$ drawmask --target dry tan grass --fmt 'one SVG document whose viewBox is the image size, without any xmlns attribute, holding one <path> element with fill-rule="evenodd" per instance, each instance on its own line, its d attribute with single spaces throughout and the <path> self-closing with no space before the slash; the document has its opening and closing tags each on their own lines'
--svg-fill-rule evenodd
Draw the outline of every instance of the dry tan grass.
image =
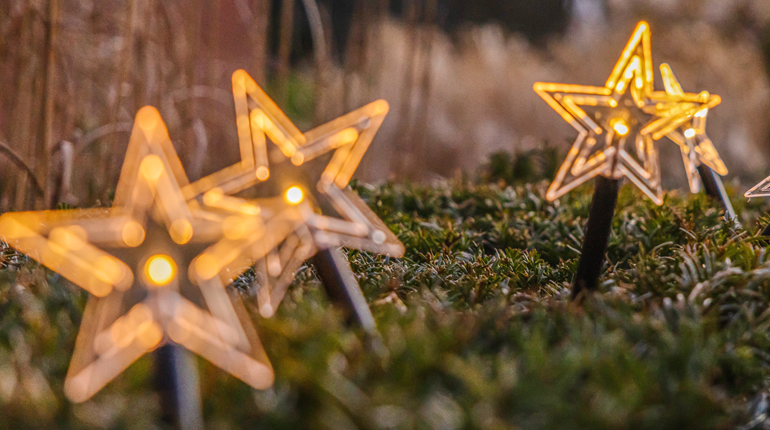
<svg viewBox="0 0 770 430">
<path fill-rule="evenodd" d="M 477 168 L 493 151 L 529 149 L 547 143 L 566 149 L 576 134 L 531 89 L 538 80 L 602 85 L 640 15 L 652 23 L 654 63 L 669 62 L 687 91 L 707 90 L 722 96 L 724 102 L 710 114 L 709 131 L 733 174 L 746 179 L 744 185 L 767 172 L 770 129 L 768 118 L 770 84 L 761 49 L 762 33 L 770 24 L 770 3 L 763 0 L 728 1 L 724 0 L 577 0 L 577 18 L 566 36 L 538 48 L 491 25 L 464 30 L 453 39 L 431 25 L 406 26 L 401 22 L 374 19 L 351 34 L 366 38 L 365 43 L 353 43 L 355 64 L 333 65 L 325 58 L 324 84 L 315 93 L 315 117 L 294 118 L 306 128 L 380 97 L 390 101 L 391 112 L 358 174 L 368 182 L 400 177 L 427 180 Z M 19 158 L 34 172 L 42 172 L 41 141 L 51 145 L 50 182 L 39 176 L 40 188 L 53 187 L 53 200 L 92 205 L 107 198 L 114 184 L 133 115 L 145 103 L 159 106 L 184 163 L 195 177 L 236 161 L 233 109 L 228 99 L 230 73 L 244 67 L 256 76 L 267 73 L 280 82 L 273 94 L 283 100 L 286 89 L 286 43 L 280 61 L 263 61 L 264 30 L 257 11 L 265 0 L 193 0 L 186 2 L 92 1 L 60 2 L 54 46 L 55 73 L 47 73 L 47 20 L 50 14 L 48 1 L 5 0 L 0 8 L 0 140 L 19 157 L 0 157 L 0 208 L 26 208 L 42 204 L 34 181 L 28 180 Z M 660 145 L 668 165 L 663 177 L 669 187 L 680 187 L 685 183 L 678 152 L 672 143 Z M 317 76 L 310 60 L 292 74 L 313 83 Z M 72 170 L 62 163 L 61 141 L 73 142 Z M 53 105 L 47 104 L 44 90 L 53 76 Z M 71 170 L 73 178 L 62 180 L 61 173 Z"/>
</svg>

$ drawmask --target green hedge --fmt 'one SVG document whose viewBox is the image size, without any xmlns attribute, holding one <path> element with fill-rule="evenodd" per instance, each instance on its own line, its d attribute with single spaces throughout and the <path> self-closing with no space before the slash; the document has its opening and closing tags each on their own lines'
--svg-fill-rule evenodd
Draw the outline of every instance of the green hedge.
<svg viewBox="0 0 770 430">
<path fill-rule="evenodd" d="M 338 313 L 329 307 L 311 267 L 303 267 L 275 319 L 260 320 L 247 278 L 230 287 L 242 290 L 278 376 L 270 391 L 258 392 L 199 359 L 207 428 L 292 429 L 690 429 L 769 429 L 768 407 L 770 388 L 770 260 L 765 243 L 754 237 L 767 203 L 734 197 L 744 228 L 724 221 L 708 197 L 669 193 L 663 207 L 654 206 L 629 185 L 622 188 L 607 254 L 609 258 L 600 292 L 577 308 L 569 303 L 569 283 L 575 269 L 591 195 L 590 185 L 552 204 L 544 199 L 547 182 L 519 183 L 532 177 L 511 172 L 533 163 L 497 159 L 479 181 L 461 180 L 434 185 L 355 185 L 361 195 L 399 236 L 408 250 L 403 260 L 350 251 L 348 255 L 377 320 L 388 353 L 373 354 L 356 331 L 345 327 Z M 4 248 L 0 272 L 0 428 L 114 428 L 141 429 L 161 427 L 150 358 L 142 358 L 86 404 L 71 405 L 63 396 L 63 383 L 86 296 L 80 289 L 28 259 Z"/>
</svg>

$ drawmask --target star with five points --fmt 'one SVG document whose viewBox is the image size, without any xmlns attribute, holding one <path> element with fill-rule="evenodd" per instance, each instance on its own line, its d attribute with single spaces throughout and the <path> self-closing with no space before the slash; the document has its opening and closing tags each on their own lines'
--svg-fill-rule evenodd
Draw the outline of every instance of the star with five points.
<svg viewBox="0 0 770 430">
<path fill-rule="evenodd" d="M 232 195 L 256 185 L 267 195 L 283 198 L 285 205 L 297 207 L 298 211 L 286 212 L 294 216 L 299 212 L 304 219 L 280 246 L 265 252 L 265 257 L 255 267 L 262 280 L 258 295 L 262 316 L 271 317 L 293 277 L 294 270 L 319 249 L 342 246 L 395 256 L 403 255 L 403 245 L 356 193 L 347 187 L 352 176 L 388 112 L 388 104 L 383 100 L 376 101 L 303 134 L 244 70 L 234 72 L 232 79 L 241 162 L 195 182 L 184 190 L 186 198 L 199 201 L 204 205 L 225 198 L 232 202 L 238 201 Z M 275 145 L 269 152 L 267 140 Z"/>
<path fill-rule="evenodd" d="M 661 64 L 661 72 L 665 87 L 666 99 L 672 99 L 677 101 L 690 100 L 684 103 L 675 103 L 670 109 L 676 113 L 669 116 L 685 119 L 678 124 L 668 125 L 667 130 L 659 130 L 653 137 L 661 135 L 661 131 L 667 131 L 666 136 L 680 147 L 691 193 L 699 193 L 702 183 L 697 169 L 699 165 L 704 164 L 723 177 L 728 171 L 723 161 L 706 132 L 706 121 L 709 110 L 721 102 L 721 97 L 704 91 L 698 94 L 685 93 L 668 64 Z M 663 106 L 667 106 L 664 101 Z"/>
<path fill-rule="evenodd" d="M 649 24 L 640 21 L 604 87 L 546 83 L 536 83 L 533 88 L 544 100 L 578 131 L 579 135 L 547 193 L 547 199 L 554 200 L 599 174 L 613 179 L 628 178 L 658 204 L 662 204 L 662 194 L 657 146 L 649 134 L 642 133 L 642 129 L 654 121 L 655 117 L 650 112 L 650 97 L 653 91 L 653 76 Z"/>
<path fill-rule="evenodd" d="M 208 246 L 221 240 L 225 216 L 238 216 L 232 213 L 211 211 L 185 199 L 181 190 L 189 184 L 159 113 L 150 106 L 138 111 L 112 208 L 106 209 L 9 213 L 0 216 L 0 238 L 92 293 L 86 308 L 65 384 L 65 392 L 72 401 L 85 401 L 141 356 L 164 342 L 176 342 L 256 388 L 265 388 L 272 384 L 274 375 L 255 330 L 237 296 L 230 295 L 224 288 L 211 288 L 190 268 L 194 259 L 206 252 L 213 258 L 220 257 Z M 262 228 L 259 218 L 243 216 L 235 220 L 242 230 L 258 230 Z"/>
</svg>

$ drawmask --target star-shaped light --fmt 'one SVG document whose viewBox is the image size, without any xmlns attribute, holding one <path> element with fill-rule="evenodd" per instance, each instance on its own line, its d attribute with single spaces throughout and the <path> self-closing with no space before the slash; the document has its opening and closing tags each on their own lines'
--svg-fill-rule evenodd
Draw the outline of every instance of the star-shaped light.
<svg viewBox="0 0 770 430">
<path fill-rule="evenodd" d="M 403 255 L 403 246 L 396 237 L 348 185 L 352 176 L 388 112 L 388 102 L 379 100 L 303 134 L 244 70 L 234 72 L 232 79 L 241 161 L 234 165 L 190 185 L 185 191 L 186 198 L 200 200 L 204 205 L 223 196 L 232 201 L 247 201 L 231 195 L 267 180 L 262 189 L 272 186 L 268 194 L 282 197 L 285 205 L 298 208 L 290 214 L 302 213 L 304 222 L 276 248 L 266 250 L 265 258 L 255 265 L 261 286 L 258 293 L 261 314 L 267 317 L 272 316 L 293 278 L 296 269 L 319 249 L 343 246 L 394 256 Z M 322 167 L 310 161 L 328 158 L 328 162 Z M 275 149 L 268 153 L 267 139 L 275 145 Z"/>
<path fill-rule="evenodd" d="M 701 188 L 701 180 L 697 169 L 699 165 L 704 164 L 722 176 L 726 175 L 728 171 L 712 142 L 706 134 L 706 121 L 709 110 L 721 102 L 721 98 L 716 95 L 711 95 L 705 91 L 697 95 L 685 93 L 668 64 L 662 64 L 660 68 L 665 87 L 665 91 L 668 99 L 681 100 L 685 99 L 696 100 L 691 103 L 682 103 L 679 109 L 686 110 L 696 109 L 696 113 L 685 120 L 669 131 L 666 136 L 680 147 L 691 192 L 698 193 Z"/>
<path fill-rule="evenodd" d="M 748 198 L 759 197 L 770 197 L 770 176 L 769 176 L 763 180 L 745 193 L 744 196 Z"/>
<path fill-rule="evenodd" d="M 189 183 L 168 136 L 167 129 L 156 109 L 145 106 L 137 115 L 112 208 L 104 209 L 10 213 L 0 216 L 0 238 L 91 293 L 65 383 L 65 394 L 74 401 L 85 401 L 141 356 L 167 340 L 182 345 L 256 388 L 265 388 L 272 384 L 274 375 L 255 330 L 238 297 L 228 293 L 222 286 L 202 277 L 193 262 L 205 261 L 199 266 L 219 272 L 219 260 L 238 260 L 230 255 L 241 251 L 221 245 L 230 238 L 261 235 L 280 242 L 280 233 L 265 235 L 262 219 L 253 215 L 259 208 L 240 207 L 241 211 L 209 210 L 185 199 L 181 191 Z"/>
<path fill-rule="evenodd" d="M 647 22 L 640 22 L 637 26 L 604 87 L 546 83 L 536 83 L 533 88 L 544 100 L 578 131 L 579 135 L 558 172 L 546 195 L 549 200 L 554 200 L 597 175 L 602 175 L 612 179 L 628 178 L 657 204 L 663 204 L 658 151 L 656 141 L 696 114 L 700 109 L 692 104 L 699 101 L 688 95 L 673 97 L 653 90 L 654 78 L 650 48 L 650 31 Z"/>
</svg>

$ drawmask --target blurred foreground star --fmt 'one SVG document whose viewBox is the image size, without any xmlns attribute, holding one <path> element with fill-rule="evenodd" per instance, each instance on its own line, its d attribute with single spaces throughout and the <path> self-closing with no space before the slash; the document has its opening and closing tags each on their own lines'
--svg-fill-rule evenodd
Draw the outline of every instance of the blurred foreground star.
<svg viewBox="0 0 770 430">
<path fill-rule="evenodd" d="M 185 197 L 206 203 L 225 195 L 229 200 L 233 194 L 264 182 L 259 188 L 271 197 L 282 197 L 285 205 L 297 207 L 304 219 L 280 245 L 268 251 L 256 266 L 260 286 L 258 297 L 261 315 L 271 317 L 283 297 L 296 269 L 319 249 L 342 246 L 399 257 L 405 252 L 403 246 L 396 237 L 348 185 L 355 171 L 388 112 L 388 104 L 383 100 L 376 101 L 303 134 L 244 70 L 238 70 L 233 75 L 232 81 L 241 159 L 238 163 L 191 184 L 185 191 Z M 275 145 L 268 152 L 267 139 Z M 298 212 L 287 211 L 294 217 Z"/>
<path fill-rule="evenodd" d="M 0 217 L 0 238 L 91 293 L 85 312 L 64 387 L 68 397 L 75 402 L 87 400 L 142 355 L 169 341 L 182 345 L 256 388 L 265 388 L 272 384 L 274 375 L 255 330 L 238 297 L 230 294 L 221 285 L 213 288 L 205 283 L 196 270 L 191 270 L 191 262 L 202 253 L 215 261 L 226 257 L 221 249 L 208 246 L 221 240 L 226 217 L 239 216 L 235 213 L 224 214 L 202 209 L 195 202 L 186 202 L 181 190 L 189 183 L 169 138 L 166 127 L 156 109 L 147 106 L 138 111 L 112 208 L 104 209 L 9 213 Z M 260 219 L 245 215 L 231 221 L 255 230 L 259 229 Z"/>
</svg>

